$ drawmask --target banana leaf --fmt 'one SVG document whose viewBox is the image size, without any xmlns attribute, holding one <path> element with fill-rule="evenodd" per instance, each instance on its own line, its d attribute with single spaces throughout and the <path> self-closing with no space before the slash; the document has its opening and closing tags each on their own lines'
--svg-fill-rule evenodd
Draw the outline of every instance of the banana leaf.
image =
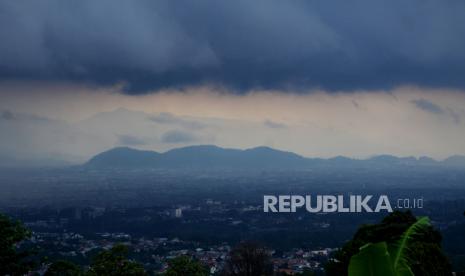
<svg viewBox="0 0 465 276">
<path fill-rule="evenodd" d="M 349 265 L 348 271 L 349 276 L 414 276 L 409 264 L 413 261 L 409 257 L 411 250 L 409 246 L 410 241 L 423 229 L 429 226 L 429 219 L 425 217 L 419 219 L 413 224 L 401 235 L 400 239 L 392 243 L 388 244 L 385 242 L 374 243 L 369 243 L 360 248 L 359 252 L 351 258 Z"/>
<path fill-rule="evenodd" d="M 360 249 L 359 253 L 355 255 L 351 258 L 348 270 L 350 276 L 396 276 L 394 269 L 392 265 L 391 258 L 385 242 L 382 242 L 373 244 L 371 243 L 367 244 Z"/>
</svg>

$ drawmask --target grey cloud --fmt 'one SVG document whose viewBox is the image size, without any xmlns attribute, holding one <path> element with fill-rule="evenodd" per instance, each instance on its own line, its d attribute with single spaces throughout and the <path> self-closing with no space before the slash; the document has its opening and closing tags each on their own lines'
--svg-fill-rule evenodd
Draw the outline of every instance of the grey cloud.
<svg viewBox="0 0 465 276">
<path fill-rule="evenodd" d="M 460 124 L 461 120 L 461 116 L 454 111 L 453 109 L 449 108 L 448 107 L 448 112 L 451 117 L 453 120 L 455 124 Z"/>
<path fill-rule="evenodd" d="M 282 123 L 275 122 L 270 120 L 265 120 L 263 124 L 267 127 L 272 128 L 278 129 L 287 128 L 287 125 Z"/>
<path fill-rule="evenodd" d="M 444 114 L 445 112 L 440 106 L 428 100 L 424 99 L 417 99 L 411 101 L 416 107 L 424 111 L 435 114 Z"/>
<path fill-rule="evenodd" d="M 148 119 L 152 121 L 160 124 L 175 125 L 185 128 L 192 129 L 202 129 L 206 127 L 207 125 L 198 121 L 190 120 L 175 116 L 173 114 L 165 112 L 159 113 L 161 114 L 150 116 Z"/>
<path fill-rule="evenodd" d="M 161 141 L 164 143 L 174 143 L 172 144 L 179 143 L 187 143 L 194 142 L 198 139 L 192 134 L 188 132 L 179 130 L 172 130 L 165 133 L 161 136 Z"/>
<path fill-rule="evenodd" d="M 438 105 L 428 100 L 424 99 L 418 99 L 416 100 L 412 100 L 411 103 L 415 105 L 418 108 L 426 112 L 427 112 L 438 115 L 443 115 L 451 118 L 455 124 L 459 124 L 461 121 L 461 116 L 452 109 L 450 108 L 445 109 Z"/>
<path fill-rule="evenodd" d="M 15 119 L 15 115 L 10 111 L 6 110 L 8 111 L 3 111 L 1 114 L 0 118 L 4 119 L 5 120 L 13 120 Z"/>
<path fill-rule="evenodd" d="M 64 2 L 59 0 L 27 1 L 0 1 L 0 79 L 83 81 L 103 85 L 125 82 L 128 93 L 141 93 L 149 90 L 167 87 L 179 88 L 190 85 L 217 84 L 242 92 L 255 88 L 288 89 L 304 89 L 314 87 L 335 90 L 386 88 L 403 84 L 416 84 L 422 86 L 465 87 L 465 30 L 465 1 L 419 0 L 292 1 L 256 0 L 217 1 L 213 0 L 183 1 L 162 0 L 118 1 L 113 0 Z"/>
<path fill-rule="evenodd" d="M 147 143 L 144 139 L 131 135 L 117 135 L 118 140 L 118 144 L 123 145 L 129 146 L 146 145 Z"/>
<path fill-rule="evenodd" d="M 37 123 L 46 123 L 52 121 L 51 119 L 45 117 L 39 116 L 33 114 L 19 113 L 13 112 L 9 110 L 5 110 L 0 113 L 0 119 L 6 120 L 9 121 L 15 121 L 19 120 L 24 121 L 29 121 Z"/>
</svg>

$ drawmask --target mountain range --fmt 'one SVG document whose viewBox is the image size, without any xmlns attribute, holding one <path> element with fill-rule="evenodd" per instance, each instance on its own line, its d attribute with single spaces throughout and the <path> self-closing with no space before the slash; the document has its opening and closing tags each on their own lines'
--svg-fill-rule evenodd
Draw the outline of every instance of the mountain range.
<svg viewBox="0 0 465 276">
<path fill-rule="evenodd" d="M 316 158 L 307 158 L 291 152 L 282 151 L 267 147 L 257 147 L 243 150 L 223 148 L 211 145 L 200 145 L 173 149 L 163 153 L 152 151 L 140 150 L 127 147 L 117 147 L 96 155 L 83 165 L 87 167 L 96 169 L 103 168 L 164 168 L 168 169 L 173 168 L 206 169 L 219 168 L 242 169 L 305 169 L 314 166 L 341 166 L 345 167 L 356 166 L 454 166 L 465 167 L 465 156 L 455 155 L 441 161 L 437 161 L 428 157 L 398 157 L 390 155 L 380 155 L 365 159 L 356 159 L 340 156 L 328 159 Z"/>
</svg>

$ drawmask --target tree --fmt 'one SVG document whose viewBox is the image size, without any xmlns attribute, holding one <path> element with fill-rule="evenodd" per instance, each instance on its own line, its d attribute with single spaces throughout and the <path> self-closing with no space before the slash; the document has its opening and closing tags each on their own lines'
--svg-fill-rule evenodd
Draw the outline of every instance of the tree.
<svg viewBox="0 0 465 276">
<path fill-rule="evenodd" d="M 404 212 L 396 211 L 384 218 L 380 224 L 361 226 L 354 236 L 352 240 L 346 243 L 335 255 L 335 261 L 330 261 L 326 267 L 326 272 L 328 276 L 335 276 L 348 275 L 348 269 L 350 260 L 354 255 L 359 253 L 361 248 L 368 244 L 376 244 L 376 247 L 384 246 L 378 243 L 393 244 L 401 238 L 405 231 L 417 222 L 417 218 L 414 217 L 410 211 Z M 451 275 L 451 267 L 441 248 L 441 234 L 431 226 L 427 225 L 419 230 L 410 240 L 409 250 L 406 254 L 411 261 L 410 267 L 414 275 Z M 371 247 L 370 250 L 382 250 L 379 248 L 375 248 Z"/>
<path fill-rule="evenodd" d="M 79 276 L 83 275 L 83 273 L 79 266 L 71 262 L 64 260 L 58 260 L 51 264 L 44 275 L 45 276 Z"/>
<path fill-rule="evenodd" d="M 0 275 L 24 275 L 34 267 L 34 263 L 30 260 L 31 252 L 27 251 L 18 251 L 16 247 L 17 244 L 31 236 L 31 232 L 23 226 L 21 222 L 12 220 L 8 217 L 0 213 Z"/>
<path fill-rule="evenodd" d="M 230 252 L 229 257 L 226 263 L 224 274 L 234 276 L 254 276 L 271 275 L 273 270 L 271 262 L 271 255 L 269 251 L 264 247 L 256 243 L 252 242 L 242 242 Z"/>
<path fill-rule="evenodd" d="M 127 259 L 128 252 L 128 248 L 123 245 L 116 245 L 109 250 L 105 250 L 99 253 L 94 259 L 88 272 L 88 275 L 94 276 L 95 275 L 121 276 L 128 275 L 139 276 L 143 276 L 147 275 L 147 274 L 142 265 L 134 261 Z"/>
<path fill-rule="evenodd" d="M 169 267 L 165 274 L 167 276 L 183 276 L 187 275 L 192 276 L 204 276 L 209 275 L 208 270 L 198 261 L 190 257 L 186 256 L 180 256 L 173 259 L 168 262 Z"/>
</svg>

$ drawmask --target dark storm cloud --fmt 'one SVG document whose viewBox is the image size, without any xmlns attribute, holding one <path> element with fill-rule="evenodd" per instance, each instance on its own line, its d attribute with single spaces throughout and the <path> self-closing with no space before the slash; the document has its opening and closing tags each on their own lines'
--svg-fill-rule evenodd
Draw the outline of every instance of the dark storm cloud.
<svg viewBox="0 0 465 276">
<path fill-rule="evenodd" d="M 435 114 L 444 114 L 445 112 L 440 106 L 432 102 L 425 99 L 419 99 L 415 100 L 410 101 L 418 108 L 424 111 L 429 112 Z"/>
<path fill-rule="evenodd" d="M 0 2 L 0 79 L 34 79 L 82 81 L 105 85 L 124 82 L 129 93 L 138 93 L 158 88 L 205 84 L 218 84 L 241 92 L 252 88 L 293 89 L 317 87 L 333 90 L 384 88 L 405 84 L 438 87 L 465 87 L 465 2 L 460 0 L 409 0 L 301 1 L 247 0 L 225 1 L 209 0 L 187 1 L 126 1 L 102 0 L 62 1 L 58 0 L 28 1 L 5 0 Z"/>
<path fill-rule="evenodd" d="M 173 130 L 167 132 L 162 135 L 161 140 L 164 143 L 174 143 L 172 144 L 179 143 L 187 143 L 194 142 L 197 140 L 195 136 L 191 133 L 179 130 Z"/>
</svg>

